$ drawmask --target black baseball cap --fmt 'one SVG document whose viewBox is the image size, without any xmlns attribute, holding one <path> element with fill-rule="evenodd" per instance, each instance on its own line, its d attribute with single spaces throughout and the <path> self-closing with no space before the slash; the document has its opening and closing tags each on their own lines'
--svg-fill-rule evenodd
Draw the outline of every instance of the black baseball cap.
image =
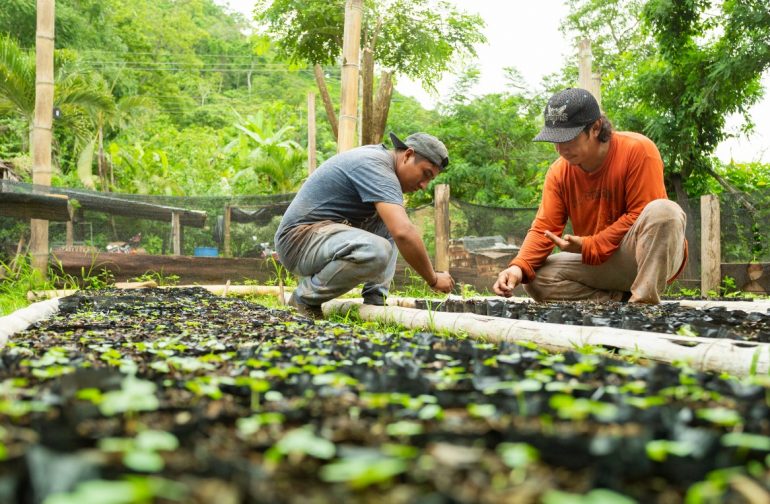
<svg viewBox="0 0 770 504">
<path fill-rule="evenodd" d="M 592 94 L 586 90 L 579 88 L 568 88 L 552 96 L 549 100 L 544 112 L 545 125 L 533 141 L 560 143 L 567 142 L 575 138 L 587 125 L 593 123 L 602 116 L 598 103 Z"/>
<path fill-rule="evenodd" d="M 448 153 L 447 149 L 443 143 L 435 137 L 429 134 L 421 132 L 415 133 L 407 137 L 405 141 L 401 141 L 393 132 L 390 132 L 390 137 L 393 144 L 396 149 L 403 150 L 410 148 L 437 166 L 441 172 L 446 168 L 449 162 Z"/>
</svg>

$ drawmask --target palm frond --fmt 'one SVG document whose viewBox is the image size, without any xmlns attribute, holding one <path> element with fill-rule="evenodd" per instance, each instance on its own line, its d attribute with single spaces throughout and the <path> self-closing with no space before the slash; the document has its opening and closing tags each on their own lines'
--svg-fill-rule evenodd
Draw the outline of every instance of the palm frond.
<svg viewBox="0 0 770 504">
<path fill-rule="evenodd" d="M 0 37 L 0 97 L 12 105 L 15 111 L 26 118 L 33 117 L 35 105 L 35 63 L 33 54 L 22 49 L 16 40 L 7 35 Z"/>
</svg>

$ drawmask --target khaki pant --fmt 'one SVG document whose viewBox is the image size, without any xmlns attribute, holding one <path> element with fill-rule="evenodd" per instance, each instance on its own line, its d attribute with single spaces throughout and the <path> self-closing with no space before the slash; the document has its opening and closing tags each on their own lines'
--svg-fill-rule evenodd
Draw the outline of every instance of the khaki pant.
<svg viewBox="0 0 770 504">
<path fill-rule="evenodd" d="M 667 283 L 679 270 L 684 259 L 686 215 L 676 203 L 661 198 L 648 204 L 623 239 L 618 250 L 603 264 L 595 266 L 582 264 L 581 254 L 562 252 L 551 255 L 536 272 L 536 279 L 523 286 L 528 294 L 537 301 L 561 300 L 573 300 L 620 301 L 626 291 L 632 293 L 629 302 L 659 304 L 661 294 Z"/>
</svg>

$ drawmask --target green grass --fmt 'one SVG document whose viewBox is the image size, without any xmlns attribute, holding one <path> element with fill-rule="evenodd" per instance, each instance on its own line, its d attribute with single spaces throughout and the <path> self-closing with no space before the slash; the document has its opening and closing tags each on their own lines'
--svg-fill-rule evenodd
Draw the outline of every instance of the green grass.
<svg viewBox="0 0 770 504">
<path fill-rule="evenodd" d="M 27 293 L 32 290 L 46 290 L 55 288 L 53 281 L 43 279 L 38 273 L 31 268 L 29 257 L 24 257 L 15 263 L 7 263 L 0 262 L 0 316 L 4 316 L 29 305 L 30 303 L 27 298 Z"/>
</svg>

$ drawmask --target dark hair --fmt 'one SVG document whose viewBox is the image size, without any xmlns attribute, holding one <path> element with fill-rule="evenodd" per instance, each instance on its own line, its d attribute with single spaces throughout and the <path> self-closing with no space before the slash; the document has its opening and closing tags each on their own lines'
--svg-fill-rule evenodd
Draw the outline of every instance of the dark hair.
<svg viewBox="0 0 770 504">
<path fill-rule="evenodd" d="M 605 143 L 609 141 L 611 137 L 613 130 L 612 124 L 608 118 L 602 113 L 600 117 L 601 123 L 601 127 L 598 135 L 598 139 L 601 143 Z M 592 127 L 595 123 L 595 121 L 585 126 L 582 132 L 589 133 Z"/>
</svg>

